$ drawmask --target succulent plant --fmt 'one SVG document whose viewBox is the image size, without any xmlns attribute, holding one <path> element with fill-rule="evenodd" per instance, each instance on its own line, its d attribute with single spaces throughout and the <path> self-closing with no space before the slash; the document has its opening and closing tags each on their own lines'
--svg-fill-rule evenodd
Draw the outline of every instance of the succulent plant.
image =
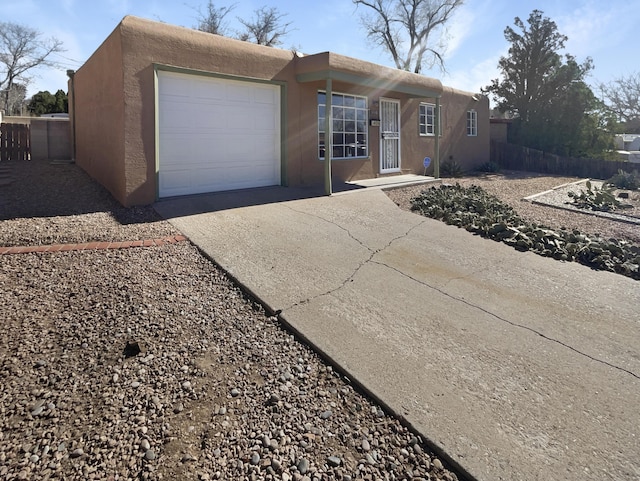
<svg viewBox="0 0 640 481">
<path fill-rule="evenodd" d="M 454 178 L 458 178 L 463 176 L 464 172 L 461 165 L 457 162 L 453 160 L 449 160 L 442 163 L 440 167 L 440 172 L 441 176 L 445 177 Z"/>
<path fill-rule="evenodd" d="M 572 202 L 566 202 L 581 209 L 587 209 L 595 211 L 612 211 L 618 209 L 631 208 L 631 205 L 623 203 L 616 198 L 614 193 L 615 187 L 605 184 L 601 187 L 594 186 L 590 181 L 586 181 L 586 191 L 582 189 L 577 193 L 572 191 L 568 192 L 568 196 L 572 199 Z"/>
<path fill-rule="evenodd" d="M 576 261 L 596 269 L 616 272 L 640 280 L 640 247 L 625 241 L 613 239 L 605 240 L 596 235 L 587 235 L 577 230 L 553 229 L 523 220 L 512 207 L 475 185 L 465 188 L 458 185 L 445 185 L 434 187 L 424 191 L 412 201 L 412 209 L 426 216 L 463 228 L 472 233 L 508 244 L 521 251 L 529 250 L 543 256 L 566 261 Z"/>
<path fill-rule="evenodd" d="M 619 169 L 617 174 L 616 174 L 606 181 L 606 184 L 616 187 L 619 189 L 636 190 L 640 189 L 640 173 L 636 170 L 632 172 L 627 172 L 621 169 Z"/>
</svg>

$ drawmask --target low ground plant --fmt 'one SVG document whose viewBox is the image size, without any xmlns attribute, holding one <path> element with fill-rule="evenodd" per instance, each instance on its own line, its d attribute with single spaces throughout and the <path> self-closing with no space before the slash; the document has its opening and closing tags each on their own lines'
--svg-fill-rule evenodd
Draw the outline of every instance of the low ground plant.
<svg viewBox="0 0 640 481">
<path fill-rule="evenodd" d="M 600 187 L 594 186 L 590 181 L 586 181 L 586 190 L 582 189 L 577 193 L 570 191 L 567 195 L 573 200 L 566 203 L 573 205 L 578 208 L 590 210 L 607 212 L 619 209 L 631 208 L 631 205 L 623 203 L 615 197 L 614 187 L 604 184 Z"/>
<path fill-rule="evenodd" d="M 640 190 L 640 174 L 637 170 L 632 172 L 627 172 L 619 169 L 617 174 L 616 174 L 606 181 L 605 184 L 612 186 L 619 189 L 634 190 Z"/>
<path fill-rule="evenodd" d="M 521 218 L 513 208 L 478 186 L 462 187 L 458 184 L 428 189 L 412 200 L 412 209 L 425 216 L 443 221 L 451 225 L 455 225 L 478 235 L 508 244 L 521 251 L 529 250 L 538 254 L 559 260 L 579 262 L 595 269 L 616 272 L 640 280 L 640 247 L 623 240 L 610 239 L 606 240 L 596 235 L 588 235 L 576 230 L 561 229 L 557 230 L 541 225 L 530 223 Z"/>
<path fill-rule="evenodd" d="M 461 165 L 457 162 L 453 160 L 449 160 L 442 163 L 440 167 L 440 173 L 442 177 L 451 178 L 459 178 L 463 176 L 464 172 Z"/>
<path fill-rule="evenodd" d="M 500 166 L 495 162 L 489 161 L 480 165 L 478 169 L 479 172 L 490 173 L 499 173 L 500 171 Z"/>
</svg>

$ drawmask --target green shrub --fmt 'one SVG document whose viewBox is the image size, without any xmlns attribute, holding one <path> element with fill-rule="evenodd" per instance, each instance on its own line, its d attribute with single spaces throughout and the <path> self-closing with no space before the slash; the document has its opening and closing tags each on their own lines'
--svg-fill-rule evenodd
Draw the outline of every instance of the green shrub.
<svg viewBox="0 0 640 481">
<path fill-rule="evenodd" d="M 624 204 L 615 197 L 614 188 L 605 184 L 599 188 L 592 185 L 590 181 L 586 181 L 586 191 L 581 189 L 579 194 L 571 191 L 567 194 L 572 200 L 572 202 L 566 202 L 581 209 L 586 209 L 596 211 L 602 211 L 606 212 L 618 209 L 629 208 L 633 206 Z"/>
<path fill-rule="evenodd" d="M 560 260 L 579 262 L 593 268 L 616 272 L 640 281 L 640 247 L 622 240 L 611 239 L 605 240 L 596 235 L 586 235 L 577 230 L 570 231 L 565 229 L 555 230 L 545 226 L 527 222 L 520 217 L 512 207 L 475 185 L 465 188 L 458 184 L 454 186 L 446 185 L 425 190 L 417 197 L 412 200 L 412 209 L 427 217 L 442 220 L 448 224 L 458 226 L 478 235 L 508 244 L 521 251 L 529 250 L 540 255 Z"/>
<path fill-rule="evenodd" d="M 490 161 L 482 164 L 478 169 L 478 171 L 482 172 L 491 173 L 496 173 L 500 172 L 500 167 L 497 163 Z"/>
<path fill-rule="evenodd" d="M 638 171 L 628 172 L 619 169 L 617 174 L 616 174 L 606 181 L 604 184 L 614 186 L 619 189 L 636 190 L 640 189 L 640 175 Z"/>
<path fill-rule="evenodd" d="M 440 167 L 440 172 L 441 176 L 451 178 L 457 178 L 462 177 L 464 173 L 462 168 L 460 164 L 453 160 L 449 160 L 442 163 Z"/>
</svg>

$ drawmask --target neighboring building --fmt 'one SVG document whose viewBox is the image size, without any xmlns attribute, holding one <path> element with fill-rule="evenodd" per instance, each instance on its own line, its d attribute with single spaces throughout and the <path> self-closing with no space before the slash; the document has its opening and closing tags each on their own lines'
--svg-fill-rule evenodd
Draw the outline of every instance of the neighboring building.
<svg viewBox="0 0 640 481">
<path fill-rule="evenodd" d="M 640 134 L 616 134 L 614 138 L 614 144 L 621 160 L 627 161 L 633 163 L 640 163 Z"/>
<path fill-rule="evenodd" d="M 423 157 L 453 159 L 468 170 L 489 160 L 489 106 L 486 98 L 444 87 L 439 80 L 327 52 L 305 56 L 291 52 L 129 16 L 125 18 L 70 80 L 70 109 L 76 148 L 75 161 L 125 205 L 147 204 L 163 197 L 273 185 L 304 186 L 323 184 L 327 145 L 331 145 L 333 181 L 357 180 L 404 173 L 424 173 Z M 325 135 L 328 92 L 333 106 L 330 139 Z"/>
<path fill-rule="evenodd" d="M 616 134 L 614 138 L 614 143 L 616 150 L 627 151 L 640 151 L 640 134 Z"/>
</svg>

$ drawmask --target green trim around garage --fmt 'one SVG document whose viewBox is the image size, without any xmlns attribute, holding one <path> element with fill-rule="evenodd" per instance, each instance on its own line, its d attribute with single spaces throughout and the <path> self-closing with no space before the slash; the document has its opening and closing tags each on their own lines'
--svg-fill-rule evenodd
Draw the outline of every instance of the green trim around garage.
<svg viewBox="0 0 640 481">
<path fill-rule="evenodd" d="M 281 185 L 285 186 L 288 184 L 287 179 L 287 162 L 288 155 L 286 139 L 287 113 L 287 87 L 286 82 L 269 80 L 257 78 L 232 75 L 221 73 L 155 63 L 153 64 L 154 86 L 154 125 L 155 171 L 155 196 L 156 200 L 160 200 L 159 191 L 159 166 L 160 161 L 159 154 L 159 83 L 158 76 L 159 72 L 171 72 L 175 73 L 231 80 L 254 83 L 259 83 L 276 86 L 280 86 L 280 161 Z"/>
<path fill-rule="evenodd" d="M 154 64 L 153 80 L 154 84 L 154 147 L 155 169 L 155 201 L 159 200 L 159 186 L 160 182 L 159 177 L 159 161 L 160 163 L 159 154 L 159 132 L 160 128 L 159 123 L 159 87 L 158 70 Z"/>
<path fill-rule="evenodd" d="M 277 82 L 280 86 L 280 128 L 281 132 L 280 137 L 281 174 L 281 186 L 288 186 L 288 151 L 286 139 L 287 139 L 288 112 L 287 108 L 288 104 L 288 97 L 287 84 L 283 82 Z"/>
</svg>

